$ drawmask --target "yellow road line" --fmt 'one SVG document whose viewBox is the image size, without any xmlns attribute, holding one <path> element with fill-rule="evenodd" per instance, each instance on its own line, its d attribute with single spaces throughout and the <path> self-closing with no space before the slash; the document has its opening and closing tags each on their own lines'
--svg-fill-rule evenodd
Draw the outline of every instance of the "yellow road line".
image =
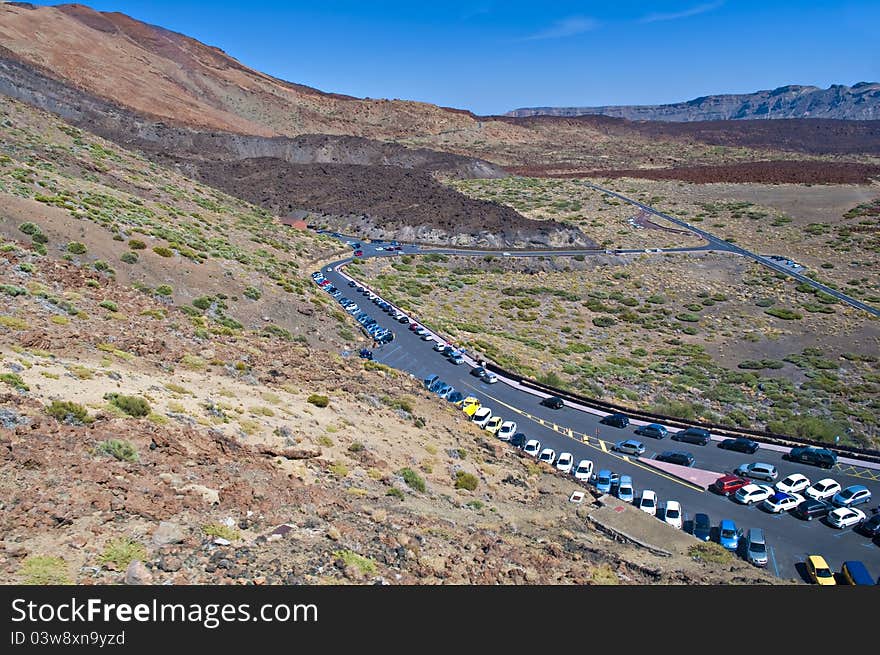
<svg viewBox="0 0 880 655">
<path fill-rule="evenodd" d="M 575 432 L 569 429 L 572 433 L 583 437 L 583 441 L 577 437 L 569 437 L 597 450 L 601 450 L 606 453 L 610 454 L 614 457 L 625 460 L 630 464 L 653 474 L 701 493 L 706 492 L 703 488 L 670 475 L 658 470 L 622 456 L 609 452 L 606 442 L 598 439 L 599 446 L 595 446 L 588 441 L 588 435 L 581 433 Z M 533 416 L 522 410 L 506 403 L 477 388 L 472 385 L 464 383 L 469 387 L 525 418 L 529 419 L 542 425 L 547 425 L 544 420 Z"/>
</svg>

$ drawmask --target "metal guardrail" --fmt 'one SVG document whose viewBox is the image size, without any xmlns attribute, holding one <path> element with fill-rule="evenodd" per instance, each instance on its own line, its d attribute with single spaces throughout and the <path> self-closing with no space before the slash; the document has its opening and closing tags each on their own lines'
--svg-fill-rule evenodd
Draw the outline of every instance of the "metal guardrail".
<svg viewBox="0 0 880 655">
<path fill-rule="evenodd" d="M 783 446 L 794 446 L 803 445 L 827 448 L 839 454 L 859 455 L 862 459 L 880 463 L 880 452 L 860 447 L 836 445 L 832 447 L 827 443 L 794 436 L 778 434 L 766 431 L 744 428 L 734 428 L 713 423 L 689 421 L 679 418 L 640 410 L 586 397 L 573 392 L 560 389 L 529 379 L 487 361 L 483 365 L 486 369 L 508 378 L 518 381 L 522 386 L 570 400 L 592 408 L 613 413 L 619 412 L 638 419 L 661 423 L 665 425 L 678 428 L 699 427 L 709 430 L 714 435 L 734 438 L 743 436 L 760 438 L 762 441 Z"/>
</svg>

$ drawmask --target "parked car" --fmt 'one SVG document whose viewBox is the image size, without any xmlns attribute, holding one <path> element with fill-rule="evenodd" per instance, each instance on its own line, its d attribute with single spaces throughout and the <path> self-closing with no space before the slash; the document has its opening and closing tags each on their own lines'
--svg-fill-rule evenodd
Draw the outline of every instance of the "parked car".
<svg viewBox="0 0 880 655">
<path fill-rule="evenodd" d="M 548 464 L 553 465 L 556 459 L 556 455 L 555 451 L 551 448 L 547 447 L 542 450 L 539 455 L 538 460 L 544 462 Z"/>
<path fill-rule="evenodd" d="M 793 509 L 791 514 L 807 521 L 811 521 L 815 518 L 820 518 L 826 516 L 834 508 L 831 504 L 825 501 L 806 498 L 802 503 L 798 504 L 794 510 Z"/>
<path fill-rule="evenodd" d="M 833 572 L 822 556 L 816 555 L 811 555 L 806 558 L 805 565 L 808 574 L 812 580 L 818 584 L 827 586 L 836 585 L 836 581 Z"/>
<path fill-rule="evenodd" d="M 683 523 L 681 507 L 680 502 L 672 500 L 667 500 L 665 506 L 663 520 L 668 524 L 678 529 L 682 529 Z"/>
<path fill-rule="evenodd" d="M 792 448 L 786 458 L 791 461 L 819 466 L 828 469 L 832 468 L 837 462 L 837 455 L 828 449 L 806 446 Z"/>
<path fill-rule="evenodd" d="M 492 411 L 490 408 L 482 406 L 472 415 L 472 420 L 476 425 L 482 428 L 486 426 L 486 425 L 492 417 Z"/>
<path fill-rule="evenodd" d="M 492 416 L 483 427 L 490 433 L 494 435 L 499 431 L 503 423 L 503 419 L 499 416 Z"/>
<path fill-rule="evenodd" d="M 595 485 L 598 491 L 607 494 L 611 492 L 612 482 L 612 474 L 610 470 L 606 469 L 602 469 L 596 474 Z"/>
<path fill-rule="evenodd" d="M 734 471 L 736 475 L 769 481 L 773 481 L 778 477 L 778 473 L 776 467 L 770 464 L 758 462 L 743 464 Z"/>
<path fill-rule="evenodd" d="M 455 391 L 449 394 L 446 398 L 447 401 L 454 404 L 461 401 L 463 399 L 463 395 L 460 391 Z"/>
<path fill-rule="evenodd" d="M 503 422 L 496 434 L 497 438 L 503 441 L 509 441 L 516 432 L 517 428 L 516 422 L 507 420 Z"/>
<path fill-rule="evenodd" d="M 657 498 L 656 494 L 653 490 L 645 489 L 641 494 L 638 505 L 639 509 L 653 516 L 656 516 L 657 508 Z"/>
<path fill-rule="evenodd" d="M 841 577 L 846 584 L 853 585 L 875 585 L 874 579 L 869 573 L 863 562 L 850 560 L 843 563 L 841 570 Z"/>
<path fill-rule="evenodd" d="M 481 404 L 478 398 L 474 396 L 467 396 L 455 404 L 462 409 L 466 407 L 471 405 L 475 405 L 479 406 Z"/>
<path fill-rule="evenodd" d="M 664 452 L 656 456 L 655 459 L 657 461 L 675 464 L 689 467 L 694 465 L 695 459 L 691 453 L 680 451 L 664 451 Z"/>
<path fill-rule="evenodd" d="M 571 472 L 573 465 L 573 455 L 568 452 L 562 452 L 558 457 L 555 464 L 556 469 L 566 474 Z"/>
<path fill-rule="evenodd" d="M 453 364 L 458 365 L 464 364 L 465 360 L 460 354 L 456 354 L 449 357 L 449 361 Z"/>
<path fill-rule="evenodd" d="M 744 477 L 727 474 L 729 475 L 724 475 L 717 479 L 710 487 L 711 490 L 721 495 L 728 496 L 735 492 L 740 488 L 752 482 Z"/>
<path fill-rule="evenodd" d="M 430 389 L 431 385 L 438 380 L 439 380 L 439 376 L 435 374 L 431 375 L 423 380 L 423 381 L 425 388 Z"/>
<path fill-rule="evenodd" d="M 446 345 L 446 344 L 442 342 L 438 342 L 433 346 L 433 350 L 436 352 L 441 352 L 445 349 Z"/>
<path fill-rule="evenodd" d="M 739 544 L 739 540 L 741 536 L 741 532 L 736 526 L 735 521 L 728 519 L 723 519 L 719 525 L 719 543 L 725 548 L 730 551 L 737 551 Z"/>
<path fill-rule="evenodd" d="M 711 436 L 709 432 L 702 428 L 690 427 L 684 430 L 674 433 L 671 437 L 672 440 L 705 446 L 710 442 Z"/>
<path fill-rule="evenodd" d="M 773 488 L 767 485 L 762 485 L 753 483 L 740 488 L 733 496 L 733 499 L 742 504 L 749 505 L 755 502 L 761 502 L 773 496 L 775 492 Z"/>
<path fill-rule="evenodd" d="M 801 493 L 811 486 L 811 481 L 805 476 L 799 473 L 794 473 L 787 476 L 782 480 L 776 483 L 775 487 L 778 491 L 786 493 Z"/>
<path fill-rule="evenodd" d="M 539 454 L 541 449 L 541 445 L 539 441 L 535 439 L 530 439 L 524 444 L 523 450 L 525 453 L 537 458 Z"/>
<path fill-rule="evenodd" d="M 746 539 L 746 560 L 752 564 L 759 567 L 765 567 L 768 562 L 768 553 L 766 540 L 763 529 L 757 528 L 751 528 L 748 533 Z"/>
<path fill-rule="evenodd" d="M 594 465 L 591 460 L 581 459 L 573 470 L 573 474 L 576 479 L 581 480 L 589 481 L 593 475 Z"/>
<path fill-rule="evenodd" d="M 759 448 L 759 444 L 755 441 L 745 438 L 729 438 L 719 442 L 718 447 L 724 449 L 749 454 L 754 454 Z"/>
<path fill-rule="evenodd" d="M 804 501 L 804 497 L 798 494 L 776 491 L 772 496 L 763 501 L 762 507 L 771 513 L 780 513 L 795 509 L 798 505 Z"/>
<path fill-rule="evenodd" d="M 858 531 L 869 537 L 877 537 L 880 533 L 880 512 L 872 516 L 858 526 Z"/>
<path fill-rule="evenodd" d="M 524 448 L 525 445 L 528 440 L 526 434 L 519 432 L 513 435 L 510 440 L 510 444 L 515 447 L 520 449 Z"/>
<path fill-rule="evenodd" d="M 616 413 L 607 416 L 601 419 L 600 423 L 614 427 L 621 428 L 626 428 L 629 424 L 629 419 L 625 414 Z"/>
<path fill-rule="evenodd" d="M 635 434 L 654 438 L 658 439 L 662 439 L 666 437 L 668 433 L 667 427 L 655 423 L 640 427 L 635 430 Z"/>
<path fill-rule="evenodd" d="M 634 491 L 631 477 L 627 475 L 621 475 L 616 488 L 616 495 L 622 502 L 632 503 L 634 499 Z"/>
<path fill-rule="evenodd" d="M 488 371 L 481 376 L 482 381 L 488 384 L 493 384 L 497 382 L 498 378 L 496 374 L 492 372 Z"/>
<path fill-rule="evenodd" d="M 830 478 L 825 478 L 815 483 L 805 490 L 804 495 L 809 498 L 820 500 L 829 499 L 835 496 L 841 489 L 841 485 L 836 481 Z"/>
<path fill-rule="evenodd" d="M 550 396 L 550 397 L 543 399 L 540 404 L 543 406 L 553 409 L 561 409 L 564 405 L 564 401 L 560 398 L 556 396 Z"/>
<path fill-rule="evenodd" d="M 711 538 L 711 529 L 712 531 L 711 521 L 708 515 L 704 513 L 698 513 L 694 515 L 692 533 L 695 538 L 701 541 L 708 542 Z"/>
<path fill-rule="evenodd" d="M 866 487 L 862 485 L 851 485 L 836 494 L 832 498 L 832 504 L 838 507 L 850 507 L 869 502 L 872 496 L 871 491 Z"/>
<path fill-rule="evenodd" d="M 486 371 L 485 367 L 479 366 L 471 369 L 470 374 L 476 377 L 481 377 Z"/>
<path fill-rule="evenodd" d="M 612 448 L 611 450 L 626 454 L 638 456 L 642 455 L 646 450 L 645 446 L 641 442 L 634 440 L 617 441 Z"/>
<path fill-rule="evenodd" d="M 843 529 L 856 526 L 866 520 L 866 516 L 863 511 L 850 507 L 840 507 L 830 511 L 827 516 L 827 520 L 830 525 L 839 529 Z"/>
</svg>

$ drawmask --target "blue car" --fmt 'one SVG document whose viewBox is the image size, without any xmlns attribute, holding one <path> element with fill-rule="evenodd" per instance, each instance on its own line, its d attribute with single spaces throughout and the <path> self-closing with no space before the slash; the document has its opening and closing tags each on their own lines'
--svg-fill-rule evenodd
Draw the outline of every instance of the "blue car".
<svg viewBox="0 0 880 655">
<path fill-rule="evenodd" d="M 464 397 L 462 393 L 458 391 L 454 391 L 447 396 L 446 400 L 452 403 L 458 402 L 464 399 Z"/>
<path fill-rule="evenodd" d="M 438 375 L 434 374 L 424 379 L 424 386 L 428 389 L 439 379 Z"/>
<path fill-rule="evenodd" d="M 872 496 L 870 490 L 866 487 L 862 485 L 851 485 L 834 495 L 831 503 L 837 507 L 850 507 L 869 502 Z"/>
<path fill-rule="evenodd" d="M 741 536 L 741 530 L 737 529 L 735 522 L 733 520 L 725 519 L 719 523 L 719 543 L 728 550 L 733 552 L 737 551 L 739 544 L 739 540 Z"/>
<path fill-rule="evenodd" d="M 596 476 L 595 485 L 598 491 L 606 494 L 611 492 L 612 482 L 612 475 L 611 470 L 601 469 Z"/>
</svg>

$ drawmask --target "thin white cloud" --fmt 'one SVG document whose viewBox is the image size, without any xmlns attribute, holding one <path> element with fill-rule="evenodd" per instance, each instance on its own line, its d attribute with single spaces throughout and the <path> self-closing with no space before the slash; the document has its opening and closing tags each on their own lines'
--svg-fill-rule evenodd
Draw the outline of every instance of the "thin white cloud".
<svg viewBox="0 0 880 655">
<path fill-rule="evenodd" d="M 702 14 L 716 9 L 720 7 L 724 4 L 724 0 L 720 0 L 715 2 L 699 5 L 679 12 L 667 13 L 655 13 L 649 14 L 641 18 L 638 22 L 643 23 L 650 23 L 655 22 L 676 20 Z"/>
<path fill-rule="evenodd" d="M 596 29 L 599 24 L 595 19 L 587 17 L 577 16 L 572 16 L 559 21 L 547 28 L 529 36 L 524 37 L 519 40 L 528 41 L 564 38 L 572 36 Z"/>
</svg>

